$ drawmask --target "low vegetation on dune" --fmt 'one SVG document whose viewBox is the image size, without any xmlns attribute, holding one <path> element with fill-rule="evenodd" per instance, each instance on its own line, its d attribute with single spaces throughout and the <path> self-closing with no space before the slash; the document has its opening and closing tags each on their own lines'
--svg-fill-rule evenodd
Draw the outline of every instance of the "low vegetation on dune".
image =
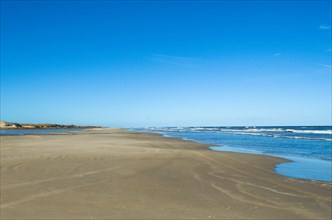
<svg viewBox="0 0 332 220">
<path fill-rule="evenodd" d="M 51 128 L 55 129 L 60 128 L 91 128 L 100 127 L 98 126 L 85 126 L 71 125 L 53 124 L 22 124 L 14 122 L 9 122 L 1 121 L 0 124 L 0 129 L 47 129 Z"/>
</svg>

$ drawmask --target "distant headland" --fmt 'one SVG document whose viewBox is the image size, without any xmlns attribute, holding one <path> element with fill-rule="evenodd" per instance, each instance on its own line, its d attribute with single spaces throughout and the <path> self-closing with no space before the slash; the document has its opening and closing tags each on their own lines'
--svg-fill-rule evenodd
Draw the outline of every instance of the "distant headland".
<svg viewBox="0 0 332 220">
<path fill-rule="evenodd" d="M 0 121 L 0 129 L 55 129 L 74 128 L 101 128 L 101 126 L 85 126 L 71 125 L 53 124 L 22 124 L 14 122 L 10 122 Z"/>
</svg>

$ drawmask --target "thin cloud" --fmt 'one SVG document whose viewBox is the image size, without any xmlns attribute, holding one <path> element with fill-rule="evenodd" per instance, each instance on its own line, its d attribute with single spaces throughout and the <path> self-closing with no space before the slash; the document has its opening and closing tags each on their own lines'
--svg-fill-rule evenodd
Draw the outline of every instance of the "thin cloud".
<svg viewBox="0 0 332 220">
<path fill-rule="evenodd" d="M 327 25 L 323 24 L 319 26 L 319 29 L 323 30 L 327 30 L 331 29 L 331 27 Z"/>
<path fill-rule="evenodd" d="M 320 66 L 330 69 L 332 69 L 332 66 L 328 64 L 319 64 Z"/>
<path fill-rule="evenodd" d="M 193 63 L 194 63 L 195 59 L 191 57 L 180 56 L 176 56 L 160 54 L 151 54 L 148 58 L 155 61 L 163 63 L 175 65 L 187 67 L 193 68 L 196 67 Z"/>
<path fill-rule="evenodd" d="M 275 53 L 274 56 L 277 57 L 281 55 L 281 53 Z"/>
<path fill-rule="evenodd" d="M 327 49 L 327 52 L 332 52 L 332 48 L 328 48 L 330 49 Z"/>
</svg>

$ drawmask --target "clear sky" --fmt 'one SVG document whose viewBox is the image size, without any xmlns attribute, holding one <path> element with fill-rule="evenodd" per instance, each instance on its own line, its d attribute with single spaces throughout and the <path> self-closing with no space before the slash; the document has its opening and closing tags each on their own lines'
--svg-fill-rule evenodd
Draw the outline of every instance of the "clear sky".
<svg viewBox="0 0 332 220">
<path fill-rule="evenodd" d="M 1 1 L 1 120 L 28 123 L 62 123 L 111 126 L 118 127 L 160 126 L 269 125 L 331 125 L 331 1 L 152 1 Z"/>
</svg>

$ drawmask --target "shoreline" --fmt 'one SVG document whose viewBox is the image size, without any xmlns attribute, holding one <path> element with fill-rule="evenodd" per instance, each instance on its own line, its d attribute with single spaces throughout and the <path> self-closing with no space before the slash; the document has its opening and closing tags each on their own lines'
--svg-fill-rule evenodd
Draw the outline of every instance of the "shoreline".
<svg viewBox="0 0 332 220">
<path fill-rule="evenodd" d="M 296 156 L 292 155 L 272 154 L 267 154 L 259 151 L 255 152 L 237 150 L 237 148 L 233 148 L 232 150 L 223 150 L 222 147 L 227 145 L 221 144 L 215 144 L 202 141 L 198 141 L 194 139 L 190 139 L 186 137 L 166 135 L 161 132 L 151 132 L 152 133 L 159 134 L 165 137 L 174 137 L 185 141 L 189 140 L 198 143 L 206 144 L 210 144 L 209 150 L 216 152 L 230 152 L 243 154 L 258 155 L 267 156 L 284 159 L 286 161 L 276 164 L 274 170 L 276 174 L 291 178 L 313 181 L 319 181 L 328 183 L 332 184 L 332 177 L 328 176 L 322 176 L 322 174 L 317 175 L 317 173 L 312 173 L 308 175 L 308 174 L 303 175 L 303 173 L 299 173 L 299 170 L 295 171 L 300 167 L 304 172 L 304 168 L 310 168 L 318 165 L 323 166 L 325 171 L 326 169 L 329 174 L 331 171 L 331 164 L 328 163 L 332 161 L 330 160 L 322 158 L 313 158 Z M 130 130 L 136 132 L 142 132 L 140 131 Z"/>
<path fill-rule="evenodd" d="M 230 152 L 218 152 L 207 149 L 211 145 L 170 137 L 165 137 L 160 134 L 108 128 L 95 128 L 73 133 L 52 135 L 48 134 L 34 135 L 1 136 L 1 218 L 8 218 L 75 218 L 87 219 L 91 217 L 100 218 L 142 218 L 146 219 L 167 218 L 179 219 L 190 218 L 217 218 L 242 218 L 327 219 L 331 218 L 331 196 L 332 184 L 328 182 L 290 178 L 275 173 L 274 168 L 276 164 L 288 161 L 278 157 Z"/>
<path fill-rule="evenodd" d="M 0 134 L 0 136 L 5 136 L 28 135 L 61 135 L 66 134 L 68 135 L 75 134 L 75 132 L 83 132 L 90 129 L 92 130 L 105 129 L 116 129 L 134 133 L 143 133 L 147 134 L 156 135 L 167 138 L 191 142 L 204 145 L 207 145 L 207 150 L 215 152 L 228 153 L 243 154 L 256 155 L 274 158 L 283 160 L 274 165 L 273 171 L 276 175 L 280 175 L 284 177 L 292 178 L 301 180 L 306 181 L 313 181 L 325 183 L 332 184 L 332 181 L 324 180 L 319 180 L 311 179 L 307 178 L 295 177 L 289 175 L 285 175 L 277 172 L 277 166 L 281 164 L 290 163 L 296 163 L 297 161 L 286 157 L 281 155 L 271 155 L 260 153 L 255 153 L 231 151 L 214 150 L 210 147 L 221 147 L 224 145 L 216 145 L 208 143 L 201 142 L 191 139 L 170 136 L 162 134 L 156 132 L 138 131 L 133 130 L 128 128 L 116 128 L 96 126 L 85 126 L 87 127 L 67 128 L 21 128 L 7 129 L 10 130 L 60 130 L 81 129 L 80 131 L 76 131 L 73 133 L 64 131 L 62 132 L 46 133 L 40 134 L 36 133 L 20 134 Z M 1 130 L 7 130 L 5 129 L 0 129 Z"/>
<path fill-rule="evenodd" d="M 137 131 L 126 128 L 115 128 L 122 130 L 135 133 L 139 133 L 154 134 L 162 136 L 160 137 L 170 138 L 174 138 L 179 140 L 192 142 L 205 145 L 208 145 L 207 150 L 209 150 L 215 152 L 227 152 L 231 153 L 242 154 L 259 155 L 268 157 L 277 158 L 283 160 L 280 162 L 275 164 L 273 170 L 275 174 L 280 175 L 285 177 L 297 179 L 305 181 L 316 181 L 324 183 L 332 184 L 332 181 L 324 180 L 311 179 L 307 178 L 296 177 L 289 175 L 278 173 L 277 169 L 279 165 L 287 163 L 297 163 L 297 161 L 286 157 L 286 156 L 271 155 L 260 153 L 255 153 L 231 151 L 215 150 L 214 150 L 210 147 L 215 147 L 213 146 L 220 147 L 224 145 L 216 145 L 197 141 L 190 139 L 183 138 L 170 136 L 158 133 L 142 131 Z M 91 126 L 86 126 L 88 127 L 80 128 L 23 128 L 7 129 L 10 130 L 59 130 L 82 129 L 79 131 L 74 131 L 77 132 L 83 132 L 84 130 L 91 129 L 113 129 L 109 127 Z M 65 131 L 61 132 L 52 132 L 41 134 L 36 133 L 20 134 L 0 134 L 0 136 L 6 136 L 27 135 L 53 135 L 70 134 L 74 134 L 72 133 L 68 133 Z M 5 129 L 0 129 L 1 130 L 7 130 Z"/>
<path fill-rule="evenodd" d="M 215 146 L 219 147 L 223 145 L 216 145 L 208 143 L 200 142 L 195 140 L 177 137 L 170 136 L 158 133 L 142 131 L 143 132 L 133 130 L 126 128 L 113 128 L 109 127 L 91 126 L 86 126 L 88 127 L 72 128 L 15 128 L 14 130 L 48 130 L 48 129 L 52 130 L 83 129 L 79 131 L 76 132 L 83 132 L 90 129 L 91 130 L 116 129 L 121 130 L 126 132 L 137 133 L 141 133 L 149 135 L 155 135 L 166 138 L 195 143 L 196 144 L 200 144 L 208 147 L 205 149 L 200 149 L 202 150 L 206 150 L 218 153 L 226 153 L 243 154 L 247 154 L 255 156 L 257 155 L 259 156 L 263 156 L 269 158 L 279 159 L 282 160 L 278 163 L 275 163 L 274 166 L 273 170 L 277 176 L 278 175 L 289 178 L 298 179 L 304 181 L 311 181 L 318 182 L 327 183 L 332 185 L 331 181 L 318 180 L 302 178 L 293 177 L 281 174 L 276 172 L 277 165 L 285 163 L 292 163 L 297 161 L 290 159 L 289 159 L 284 156 L 271 155 L 263 154 L 264 153 L 259 154 L 242 152 L 230 151 L 214 150 L 209 147 L 213 147 Z M 20 135 L 71 135 L 76 133 L 64 132 L 66 131 L 62 132 L 56 133 L 49 132 L 51 133 L 37 134 L 39 133 L 24 134 L 18 134 Z M 0 136 L 14 136 L 19 135 L 17 134 L 1 134 Z M 14 129 L 7 129 L 9 130 L 13 130 Z M 4 130 L 6 129 L 2 129 L 0 130 Z"/>
</svg>

